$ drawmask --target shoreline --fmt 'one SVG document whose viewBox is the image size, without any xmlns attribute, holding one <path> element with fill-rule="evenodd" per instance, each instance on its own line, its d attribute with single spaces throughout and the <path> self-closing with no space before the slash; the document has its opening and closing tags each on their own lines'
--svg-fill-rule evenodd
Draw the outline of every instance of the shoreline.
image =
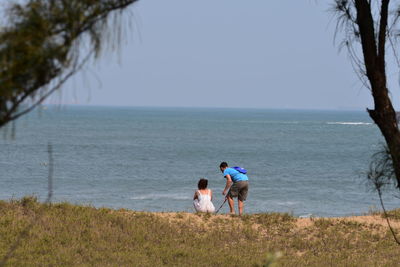
<svg viewBox="0 0 400 267">
<path fill-rule="evenodd" d="M 311 222 L 318 219 L 339 220 L 356 221 L 360 223 L 366 223 L 387 224 L 385 219 L 383 217 L 383 211 L 375 210 L 367 213 L 354 214 L 341 216 L 317 216 L 311 215 L 306 217 L 303 215 L 294 215 L 290 212 L 279 211 L 261 212 L 244 213 L 243 216 L 254 216 L 276 214 L 292 217 L 298 221 Z M 85 208 L 91 208 L 99 210 L 107 209 L 112 212 L 133 213 L 144 213 L 156 215 L 164 215 L 174 216 L 178 214 L 198 215 L 205 215 L 208 213 L 199 213 L 194 210 L 192 211 L 158 211 L 136 210 L 128 208 L 120 208 L 105 206 L 100 206 L 84 203 L 77 203 L 66 201 L 55 202 L 50 202 L 50 205 L 61 205 L 65 204 Z M 42 202 L 36 195 L 27 195 L 27 196 L 20 198 L 0 199 L 0 202 L 8 203 L 17 202 L 26 199 L 30 199 L 41 204 L 49 205 L 48 203 Z M 236 217 L 241 218 L 238 214 L 233 215 L 226 213 L 219 212 L 218 214 L 213 213 L 209 213 L 208 216 Z M 398 210 L 396 209 L 392 210 L 388 210 L 388 213 Z M 398 226 L 400 229 L 400 221 Z M 393 224 L 397 226 L 397 223 Z"/>
</svg>

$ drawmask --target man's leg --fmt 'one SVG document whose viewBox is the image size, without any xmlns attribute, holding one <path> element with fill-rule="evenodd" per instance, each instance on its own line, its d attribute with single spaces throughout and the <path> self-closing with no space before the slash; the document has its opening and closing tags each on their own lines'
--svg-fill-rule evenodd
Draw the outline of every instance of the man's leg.
<svg viewBox="0 0 400 267">
<path fill-rule="evenodd" d="M 248 192 L 248 182 L 246 181 L 242 181 L 244 182 L 240 182 L 239 190 L 238 195 L 238 203 L 239 215 L 241 215 L 243 214 L 244 202 L 246 200 Z"/>
<path fill-rule="evenodd" d="M 243 212 L 244 202 L 238 199 L 238 203 L 239 215 L 242 215 Z"/>
<path fill-rule="evenodd" d="M 234 201 L 232 197 L 231 196 L 227 196 L 229 206 L 230 210 L 230 211 L 231 214 L 235 214 L 234 205 Z"/>
</svg>

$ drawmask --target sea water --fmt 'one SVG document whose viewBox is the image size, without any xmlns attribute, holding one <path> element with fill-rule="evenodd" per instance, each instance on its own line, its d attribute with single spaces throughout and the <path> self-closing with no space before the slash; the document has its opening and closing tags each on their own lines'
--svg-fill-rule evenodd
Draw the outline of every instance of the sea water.
<svg viewBox="0 0 400 267">
<path fill-rule="evenodd" d="M 33 112 L 17 121 L 14 139 L 9 129 L 2 129 L 3 137 L 0 142 L 0 199 L 20 198 L 25 195 L 34 195 L 43 201 L 48 193 L 47 183 L 49 168 L 48 143 L 52 146 L 54 162 L 53 189 L 53 202 L 65 201 L 99 207 L 122 208 L 144 211 L 193 211 L 192 200 L 199 178 L 206 177 L 214 194 L 213 204 L 218 208 L 225 198 L 221 194 L 226 182 L 218 168 L 221 161 L 247 168 L 250 181 L 250 188 L 244 211 L 249 213 L 270 212 L 288 212 L 298 216 L 343 216 L 365 213 L 380 206 L 376 195 L 366 184 L 366 174 L 372 154 L 378 151 L 383 140 L 377 128 L 365 112 L 237 109 L 94 107 L 52 107 L 38 112 Z M 396 208 L 400 201 L 387 192 L 385 202 L 389 208 Z M 226 204 L 220 212 L 228 212 Z"/>
</svg>

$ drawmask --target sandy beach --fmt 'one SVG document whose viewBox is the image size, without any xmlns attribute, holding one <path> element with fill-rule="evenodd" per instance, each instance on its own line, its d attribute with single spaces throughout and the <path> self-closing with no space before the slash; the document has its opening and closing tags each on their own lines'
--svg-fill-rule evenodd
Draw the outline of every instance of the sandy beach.
<svg viewBox="0 0 400 267">
<path fill-rule="evenodd" d="M 369 226 L 388 227 L 387 220 L 380 214 L 373 215 L 366 215 L 343 217 L 330 217 L 324 218 L 320 217 L 302 218 L 293 217 L 294 221 L 294 225 L 297 229 L 301 229 L 313 227 L 315 223 L 321 220 L 327 221 L 333 224 L 350 223 L 356 223 L 362 226 Z M 173 212 L 154 212 L 153 215 L 160 218 L 165 219 L 172 223 L 176 223 L 184 221 L 190 222 L 193 226 L 212 227 L 216 221 L 220 221 L 233 222 L 238 220 L 242 217 L 226 214 L 208 214 Z M 396 229 L 400 229 L 400 221 L 390 219 L 390 225 Z M 244 218 L 249 217 L 256 216 L 258 215 L 246 214 L 245 213 Z M 127 211 L 126 216 L 132 215 L 132 212 Z M 254 223 L 254 227 L 257 227 L 257 223 Z M 204 221 L 205 215 L 208 219 Z M 268 214 L 260 214 L 264 216 Z"/>
</svg>

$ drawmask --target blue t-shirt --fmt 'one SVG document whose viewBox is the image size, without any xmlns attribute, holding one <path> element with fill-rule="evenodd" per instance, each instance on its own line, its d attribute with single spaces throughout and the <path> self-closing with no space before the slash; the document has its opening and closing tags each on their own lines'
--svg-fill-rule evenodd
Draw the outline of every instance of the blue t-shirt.
<svg viewBox="0 0 400 267">
<path fill-rule="evenodd" d="M 233 182 L 244 181 L 248 181 L 248 179 L 247 175 L 243 174 L 232 168 L 226 168 L 224 171 L 224 177 L 229 174 L 230 175 Z"/>
</svg>

